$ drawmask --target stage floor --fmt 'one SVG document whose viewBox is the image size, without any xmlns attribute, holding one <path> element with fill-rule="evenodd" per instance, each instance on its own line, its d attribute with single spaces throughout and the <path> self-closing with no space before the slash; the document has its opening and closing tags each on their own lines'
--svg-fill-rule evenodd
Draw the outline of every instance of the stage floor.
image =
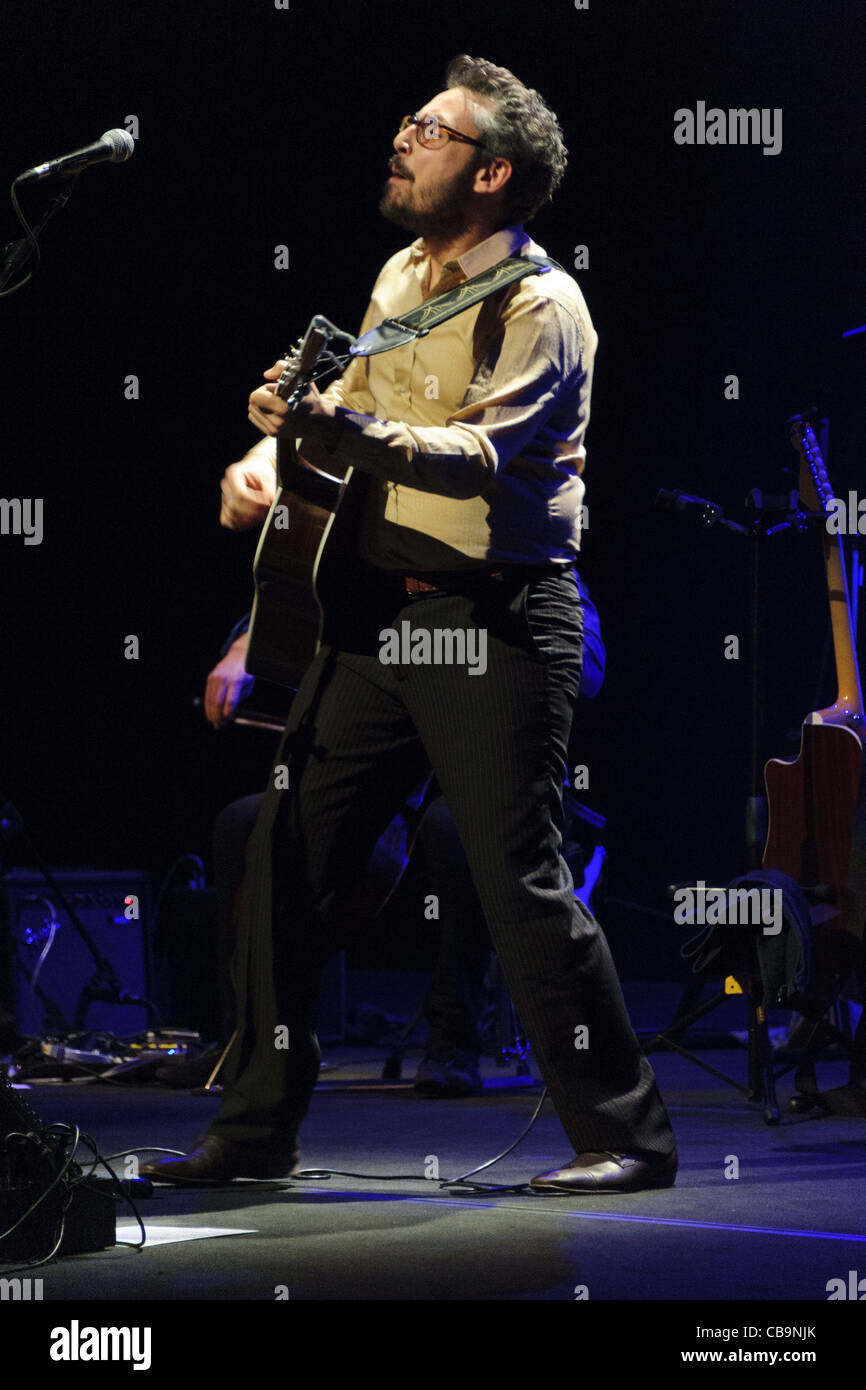
<svg viewBox="0 0 866 1390">
<path fill-rule="evenodd" d="M 524 1129 L 541 1094 L 537 1085 L 503 1086 L 504 1075 L 488 1063 L 490 1086 L 481 1097 L 454 1101 L 422 1099 L 411 1090 L 412 1059 L 401 1084 L 378 1081 L 384 1052 L 375 1048 L 330 1048 L 324 1055 L 336 1068 L 325 1072 L 303 1131 L 302 1165 L 370 1176 L 264 1182 L 241 1181 L 216 1189 L 182 1190 L 160 1187 L 138 1205 L 151 1241 L 141 1252 L 120 1246 L 104 1252 L 65 1258 L 39 1270 L 45 1301 L 504 1300 L 796 1300 L 827 1301 L 827 1282 L 866 1268 L 866 1120 L 786 1113 L 791 1077 L 781 1081 L 782 1122 L 767 1127 L 760 1107 L 676 1055 L 655 1053 L 653 1062 L 678 1135 L 681 1173 L 674 1189 L 607 1198 L 473 1193 L 439 1185 L 504 1150 Z M 75 1122 L 107 1155 L 148 1144 L 187 1150 L 218 1107 L 215 1099 L 150 1086 L 38 1085 L 23 1094 L 44 1121 Z M 480 1177 L 487 1181 L 516 1185 L 572 1156 L 549 1100 L 533 1130 L 515 1152 Z M 704 1052 L 714 1065 L 744 1077 L 745 1051 Z M 238 1233 L 156 1244 L 165 1228 L 181 1228 L 180 1236 L 211 1228 Z M 826 1063 L 818 1067 L 821 1089 L 845 1083 L 847 1065 Z M 118 1226 L 131 1227 L 134 1217 L 119 1209 Z M 803 1310 L 787 1320 L 808 1322 Z"/>
</svg>

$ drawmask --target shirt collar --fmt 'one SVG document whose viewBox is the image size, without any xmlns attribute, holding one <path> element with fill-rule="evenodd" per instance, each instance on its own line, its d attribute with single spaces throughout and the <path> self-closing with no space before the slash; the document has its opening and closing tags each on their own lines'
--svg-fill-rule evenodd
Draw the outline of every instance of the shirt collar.
<svg viewBox="0 0 866 1390">
<path fill-rule="evenodd" d="M 521 225 L 514 224 L 499 230 L 481 242 L 470 248 L 454 261 L 444 263 L 443 270 L 458 268 L 469 278 L 482 273 L 507 257 L 524 254 L 532 241 Z M 417 265 L 428 256 L 424 239 L 419 237 L 409 248 L 413 263 Z"/>
</svg>

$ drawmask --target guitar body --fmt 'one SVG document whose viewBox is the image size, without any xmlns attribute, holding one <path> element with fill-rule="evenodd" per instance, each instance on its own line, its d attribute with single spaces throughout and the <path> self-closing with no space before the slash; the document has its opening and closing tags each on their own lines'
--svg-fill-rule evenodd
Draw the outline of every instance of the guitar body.
<svg viewBox="0 0 866 1390">
<path fill-rule="evenodd" d="M 319 470 L 298 457 L 293 447 L 289 460 L 281 446 L 278 470 L 281 484 L 264 525 L 254 561 L 255 590 L 246 660 L 248 673 L 295 689 L 316 651 L 321 630 L 322 610 L 315 591 L 318 563 L 329 528 L 340 501 L 345 480 Z"/>
<path fill-rule="evenodd" d="M 296 689 L 318 646 L 324 614 L 315 589 L 319 562 L 326 538 L 352 469 L 339 477 L 299 456 L 292 440 L 277 440 L 277 493 L 263 527 L 254 563 L 255 591 L 248 640 L 246 667 L 249 674 Z M 304 336 L 286 356 L 286 367 L 273 390 L 291 405 L 296 404 L 313 379 L 315 368 L 335 337 L 354 339 L 343 333 L 321 315 L 315 315 Z"/>
<path fill-rule="evenodd" d="M 832 901 L 813 908 L 813 922 L 823 920 L 825 926 L 843 931 L 849 928 L 846 919 L 846 888 L 851 848 L 853 820 L 862 771 L 863 753 L 859 735 L 843 725 L 806 722 L 802 727 L 801 749 L 796 760 L 771 760 L 764 767 L 769 809 L 769 826 L 762 867 L 782 871 L 804 886 L 829 885 L 834 891 Z"/>
</svg>

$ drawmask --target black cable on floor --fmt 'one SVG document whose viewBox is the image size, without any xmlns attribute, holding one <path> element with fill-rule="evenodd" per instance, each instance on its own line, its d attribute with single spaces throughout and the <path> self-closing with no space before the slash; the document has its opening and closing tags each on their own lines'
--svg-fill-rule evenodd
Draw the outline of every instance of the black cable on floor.
<svg viewBox="0 0 866 1390">
<path fill-rule="evenodd" d="M 549 1091 L 545 1087 L 532 1115 L 524 1128 L 515 1140 L 499 1154 L 459 1176 L 438 1180 L 438 1190 L 462 1188 L 477 1195 L 490 1195 L 508 1193 L 538 1197 L 559 1196 L 563 1193 L 553 1190 L 538 1190 L 530 1188 L 529 1183 L 510 1184 L 470 1183 L 468 1179 L 496 1164 L 513 1152 L 526 1139 L 539 1118 Z M 425 1174 L 373 1174 L 323 1168 L 301 1169 L 287 1181 L 322 1181 L 336 1176 L 374 1182 L 409 1181 L 429 1181 Z M 152 1146 L 140 1146 L 109 1155 L 106 1162 L 132 1154 L 145 1153 L 163 1153 L 186 1157 L 184 1151 Z M 272 1182 L 278 1179 L 265 1179 Z"/>
<path fill-rule="evenodd" d="M 492 1194 L 502 1192 L 538 1195 L 549 1195 L 535 1192 L 527 1183 L 512 1185 L 503 1185 L 480 1183 L 469 1183 L 467 1179 L 499 1162 L 515 1150 L 529 1134 L 539 1117 L 548 1094 L 546 1086 L 533 1113 L 522 1132 L 509 1146 L 497 1155 L 458 1177 L 439 1180 L 438 1186 L 440 1190 L 459 1186 L 479 1194 Z M 292 1177 L 301 1180 L 323 1180 L 337 1175 L 372 1181 L 428 1181 L 424 1174 L 372 1174 L 354 1173 L 343 1170 L 323 1169 L 303 1169 Z"/>
</svg>

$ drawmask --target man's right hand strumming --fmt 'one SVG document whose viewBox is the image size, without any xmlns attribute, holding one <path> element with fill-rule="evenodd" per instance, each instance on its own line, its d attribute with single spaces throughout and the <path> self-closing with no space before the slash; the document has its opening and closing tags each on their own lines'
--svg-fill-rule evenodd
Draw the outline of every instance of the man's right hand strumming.
<svg viewBox="0 0 866 1390">
<path fill-rule="evenodd" d="M 276 491 L 276 478 L 274 460 L 258 452 L 258 447 L 242 460 L 229 466 L 226 470 L 221 481 L 222 501 L 220 515 L 220 524 L 228 529 L 237 530 L 247 529 L 262 524 L 274 499 Z M 263 441 L 268 444 L 273 455 L 273 440 Z"/>
</svg>

